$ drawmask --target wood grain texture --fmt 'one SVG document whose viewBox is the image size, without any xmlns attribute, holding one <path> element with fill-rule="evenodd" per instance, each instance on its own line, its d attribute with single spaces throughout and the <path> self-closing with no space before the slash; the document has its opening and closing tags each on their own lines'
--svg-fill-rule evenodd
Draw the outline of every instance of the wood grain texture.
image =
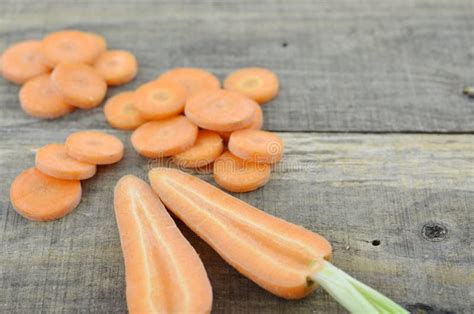
<svg viewBox="0 0 474 314">
<path fill-rule="evenodd" d="M 280 133 L 287 145 L 283 161 L 275 167 L 271 180 L 264 188 L 238 197 L 270 213 L 306 227 L 327 237 L 334 246 L 334 264 L 413 310 L 430 308 L 435 311 L 468 312 L 472 309 L 469 286 L 473 284 L 472 269 L 473 258 L 471 249 L 474 196 L 474 137 L 470 135 L 395 135 Z M 113 209 L 113 188 L 118 179 L 125 174 L 133 174 L 145 179 L 148 168 L 162 163 L 141 158 L 132 149 L 129 140 L 130 133 L 109 130 L 126 142 L 126 159 L 115 165 L 101 167 L 94 178 L 83 182 L 83 200 L 74 212 L 60 220 L 48 223 L 33 223 L 19 216 L 11 207 L 8 197 L 9 184 L 21 170 L 33 165 L 35 148 L 47 143 L 64 141 L 70 130 L 56 130 L 31 127 L 20 132 L 0 131 L 0 167 L 2 171 L 0 225 L 0 313 L 52 312 L 101 312 L 120 313 L 125 311 L 123 263 Z M 269 294 L 233 270 L 205 244 L 180 223 L 181 229 L 200 254 L 210 277 L 214 293 L 214 309 L 216 313 L 344 313 L 342 309 L 321 290 L 301 301 L 285 301 Z M 428 239 L 421 234 L 424 225 L 435 222 L 448 232 L 443 237 Z M 203 178 L 212 182 L 212 178 L 204 173 Z M 377 247 L 371 243 L 375 240 L 381 241 Z"/>
</svg>

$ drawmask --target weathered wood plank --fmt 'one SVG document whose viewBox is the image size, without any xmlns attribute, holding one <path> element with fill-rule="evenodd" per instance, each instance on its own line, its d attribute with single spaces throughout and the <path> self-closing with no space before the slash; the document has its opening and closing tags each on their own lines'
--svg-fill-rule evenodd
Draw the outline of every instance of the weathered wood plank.
<svg viewBox="0 0 474 314">
<path fill-rule="evenodd" d="M 474 83 L 474 8 L 471 0 L 441 1 L 350 1 L 205 1 L 197 4 L 193 1 L 179 3 L 175 1 L 30 1 L 8 0 L 0 2 L 0 51 L 13 42 L 28 38 L 40 38 L 49 31 L 65 28 L 78 28 L 102 33 L 108 38 L 111 47 L 131 50 L 136 54 L 141 64 L 140 75 L 133 84 L 113 91 L 131 89 L 169 68 L 180 66 L 197 66 L 209 69 L 222 77 L 236 68 L 253 65 L 266 66 L 276 71 L 282 80 L 280 97 L 269 107 L 265 107 L 265 122 L 268 129 L 284 131 L 377 131 L 474 132 L 474 103 L 462 95 L 462 86 Z M 51 123 L 29 119 L 18 109 L 17 88 L 2 82 L 0 86 L 1 126 L 19 126 L 29 123 L 61 129 L 69 126 L 102 128 L 106 126 L 100 108 L 87 112 L 77 112 L 67 118 Z"/>
<path fill-rule="evenodd" d="M 474 135 L 397 135 L 282 133 L 287 147 L 283 162 L 277 166 L 270 182 L 261 190 L 237 196 L 268 212 L 323 234 L 335 246 L 334 263 L 360 279 L 412 309 L 428 307 L 437 311 L 470 312 L 469 286 L 473 284 L 472 272 L 472 213 L 474 209 Z M 65 218 L 49 223 L 34 223 L 21 218 L 10 206 L 8 196 L 9 184 L 21 170 L 33 165 L 35 148 L 47 143 L 63 141 L 69 130 L 38 129 L 31 127 L 20 132 L 5 130 L 0 131 L 0 167 L 2 171 L 0 225 L 0 312 L 124 312 L 126 308 L 124 297 L 124 270 L 112 203 L 113 186 L 122 175 L 131 173 L 144 178 L 149 167 L 156 164 L 138 156 L 129 145 L 129 133 L 111 131 L 126 141 L 126 157 L 119 164 L 100 168 L 96 177 L 83 182 L 84 196 L 78 208 Z M 344 311 L 321 290 L 302 301 L 284 301 L 267 293 L 229 267 L 206 245 L 184 227 L 179 225 L 201 255 L 214 288 L 214 308 L 216 313 L 272 313 L 276 312 L 301 313 L 317 312 L 332 313 Z"/>
</svg>

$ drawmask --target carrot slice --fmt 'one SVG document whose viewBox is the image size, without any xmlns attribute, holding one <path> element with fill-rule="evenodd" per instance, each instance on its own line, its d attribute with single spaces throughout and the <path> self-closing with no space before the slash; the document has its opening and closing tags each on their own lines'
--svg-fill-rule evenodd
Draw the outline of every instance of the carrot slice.
<svg viewBox="0 0 474 314">
<path fill-rule="evenodd" d="M 134 104 L 135 100 L 134 91 L 129 91 L 120 93 L 114 96 L 107 101 L 104 107 L 104 112 L 106 119 L 111 126 L 118 129 L 129 130 L 135 129 L 139 126 L 146 122 L 146 121 L 140 113 L 136 108 Z"/>
<path fill-rule="evenodd" d="M 172 81 L 159 81 L 155 80 L 144 84 L 137 89 L 135 93 L 135 106 L 143 116 L 147 119 L 159 120 L 175 116 L 183 112 L 184 107 L 187 97 L 186 89 L 180 84 Z"/>
<path fill-rule="evenodd" d="M 96 72 L 94 68 L 88 65 L 79 63 L 60 63 L 54 70 L 51 77 L 52 83 L 54 87 L 63 97 L 68 104 L 84 109 L 89 109 L 97 106 L 101 103 L 105 96 L 107 91 L 107 85 L 104 79 Z"/>
<path fill-rule="evenodd" d="M 5 50 L 1 57 L 1 72 L 4 78 L 17 84 L 22 84 L 36 76 L 50 72 L 50 68 L 46 63 L 45 59 L 41 52 L 41 41 L 29 40 L 16 43 Z"/>
<path fill-rule="evenodd" d="M 172 81 L 177 82 L 183 85 L 186 89 L 189 96 L 191 96 L 199 92 L 204 91 L 211 90 L 220 89 L 220 84 L 219 80 L 216 76 L 209 72 L 202 69 L 196 68 L 175 68 L 164 73 L 158 77 L 159 80 L 168 81 Z"/>
<path fill-rule="evenodd" d="M 107 50 L 107 44 L 106 39 L 102 36 L 98 34 L 90 32 L 86 32 L 85 34 L 89 37 L 89 39 L 93 44 L 95 46 L 96 52 L 96 56 L 99 56 Z"/>
<path fill-rule="evenodd" d="M 240 130 L 233 133 L 230 137 L 228 145 L 230 151 L 239 158 L 256 162 L 267 163 L 274 163 L 279 162 L 283 154 L 284 146 L 282 139 L 280 137 L 273 133 L 260 130 L 253 130 L 248 129 L 244 130 Z"/>
<path fill-rule="evenodd" d="M 213 90 L 201 92 L 195 95 L 187 100 L 185 108 L 185 114 L 189 119 L 202 128 L 222 132 L 233 131 L 250 126 L 252 122 L 255 111 L 255 102 L 252 100 L 235 92 L 223 90 Z"/>
<path fill-rule="evenodd" d="M 231 153 L 227 151 L 215 160 L 213 170 L 214 174 L 214 178 L 218 185 L 231 192 L 247 192 L 255 190 L 265 185 L 269 181 L 271 173 L 271 166 L 268 164 L 254 162 L 241 159 L 235 156 Z"/>
<path fill-rule="evenodd" d="M 72 158 L 67 153 L 65 145 L 61 144 L 49 144 L 37 150 L 35 160 L 35 164 L 36 168 L 45 174 L 59 179 L 68 180 L 82 180 L 90 178 L 96 174 L 96 165 L 82 162 Z"/>
<path fill-rule="evenodd" d="M 72 112 L 75 108 L 65 102 L 63 98 L 52 86 L 50 78 L 50 74 L 44 74 L 31 79 L 24 84 L 20 90 L 19 95 L 20 103 L 23 111 L 32 116 L 45 119 L 52 119 L 60 117 Z"/>
<path fill-rule="evenodd" d="M 193 146 L 196 140 L 198 132 L 198 127 L 183 116 L 178 116 L 158 121 L 151 121 L 142 125 L 133 132 L 131 139 L 132 145 L 138 153 L 146 157 L 153 158 L 170 156 L 178 154 L 188 149 Z"/>
<path fill-rule="evenodd" d="M 48 64 L 52 67 L 54 67 L 60 63 L 83 63 L 92 64 L 98 56 L 100 49 L 97 40 L 92 38 L 89 33 L 73 30 L 65 30 L 48 34 L 42 41 L 41 50 Z"/>
<path fill-rule="evenodd" d="M 195 144 L 187 150 L 174 156 L 173 161 L 179 166 L 190 168 L 197 168 L 202 167 L 211 163 L 222 154 L 224 147 L 222 139 L 217 133 L 210 131 L 205 130 L 201 130 L 198 134 Z"/>
<path fill-rule="evenodd" d="M 121 85 L 126 83 L 134 79 L 137 73 L 138 66 L 137 61 L 134 55 L 127 51 L 121 50 L 111 50 L 101 54 L 97 60 L 94 66 L 97 71 L 106 81 L 108 85 L 113 86 Z"/>
<path fill-rule="evenodd" d="M 277 95 L 279 87 L 279 82 L 275 73 L 265 68 L 252 67 L 240 69 L 230 74 L 224 81 L 224 89 L 230 90 L 238 92 L 254 100 L 260 104 L 266 103 L 272 99 Z"/>
<path fill-rule="evenodd" d="M 68 154 L 73 158 L 86 163 L 102 165 L 116 163 L 122 159 L 124 151 L 124 146 L 120 139 L 112 135 L 97 131 L 90 130 L 86 131 L 81 131 L 70 134 L 67 138 L 65 144 Z"/>
<path fill-rule="evenodd" d="M 81 186 L 80 181 L 74 180 L 63 180 L 52 177 L 42 173 L 35 168 L 29 168 L 16 177 L 11 186 L 10 193 L 10 199 L 13 206 L 19 214 L 31 220 L 42 221 L 54 220 L 63 217 L 75 208 L 79 204 L 81 197 Z"/>
<path fill-rule="evenodd" d="M 261 108 L 262 107 L 257 104 L 255 104 L 255 112 L 252 121 L 252 123 L 247 127 L 244 129 L 261 129 L 263 126 L 263 112 Z M 227 142 L 233 132 L 219 132 L 220 136 Z"/>
<path fill-rule="evenodd" d="M 116 185 L 114 195 L 115 212 L 124 257 L 126 278 L 126 296 L 129 313 L 210 313 L 212 305 L 212 289 L 206 272 L 201 260 L 194 249 L 181 233 L 157 196 L 145 182 L 130 174 L 121 178 Z"/>
</svg>

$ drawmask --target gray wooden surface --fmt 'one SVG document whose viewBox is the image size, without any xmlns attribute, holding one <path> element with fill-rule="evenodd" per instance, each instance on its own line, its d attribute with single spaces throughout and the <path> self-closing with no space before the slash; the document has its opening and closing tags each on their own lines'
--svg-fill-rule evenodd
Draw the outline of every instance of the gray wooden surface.
<svg viewBox="0 0 474 314">
<path fill-rule="evenodd" d="M 288 1 L 190 2 L 60 1 L 10 1 L 0 0 L 0 51 L 14 41 L 41 36 L 55 29 L 74 28 L 99 32 L 106 36 L 111 47 L 130 50 L 136 54 L 141 65 L 138 78 L 126 86 L 109 90 L 110 95 L 133 88 L 174 66 L 197 66 L 209 69 L 222 78 L 230 71 L 243 66 L 256 65 L 269 67 L 279 73 L 282 89 L 278 99 L 264 107 L 265 129 L 281 132 L 287 148 L 283 161 L 274 170 L 271 181 L 261 190 L 237 196 L 266 211 L 323 234 L 334 246 L 334 264 L 384 293 L 414 312 L 473 312 L 473 257 L 472 252 L 474 197 L 474 101 L 461 95 L 463 85 L 474 85 L 474 1 Z M 131 173 L 146 179 L 146 171 L 155 164 L 137 155 L 130 146 L 129 133 L 109 129 L 100 108 L 76 112 L 62 119 L 47 122 L 29 118 L 19 108 L 17 96 L 18 88 L 2 80 L 0 84 L 0 204 L 0 313 L 126 312 L 123 264 L 112 204 L 113 187 L 120 176 Z M 50 142 L 62 142 L 70 132 L 89 128 L 103 129 L 118 136 L 126 143 L 126 158 L 117 165 L 101 167 L 95 177 L 83 182 L 83 197 L 80 205 L 73 213 L 55 222 L 35 223 L 20 217 L 11 207 L 8 196 L 9 184 L 20 171 L 34 164 L 34 149 Z M 182 230 L 202 257 L 214 289 L 214 313 L 336 313 L 345 311 L 320 290 L 302 301 L 284 301 L 267 293 L 229 267 L 205 244 L 180 223 Z"/>
</svg>

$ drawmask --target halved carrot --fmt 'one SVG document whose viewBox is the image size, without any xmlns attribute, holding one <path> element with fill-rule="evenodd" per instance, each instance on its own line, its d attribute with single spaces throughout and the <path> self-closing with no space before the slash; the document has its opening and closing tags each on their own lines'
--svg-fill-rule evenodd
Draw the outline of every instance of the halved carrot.
<svg viewBox="0 0 474 314">
<path fill-rule="evenodd" d="M 211 131 L 205 130 L 200 130 L 195 143 L 192 147 L 185 151 L 174 156 L 173 160 L 178 166 L 190 168 L 197 168 L 202 167 L 211 163 L 222 154 L 224 147 L 222 139 L 217 133 Z"/>
<path fill-rule="evenodd" d="M 135 106 L 143 116 L 147 119 L 159 120 L 175 116 L 183 112 L 184 107 L 187 97 L 186 89 L 179 83 L 172 81 L 159 81 L 155 80 L 142 85 L 135 91 Z"/>
<path fill-rule="evenodd" d="M 115 212 L 125 264 L 126 282 L 126 295 L 129 313 L 210 313 L 212 305 L 212 289 L 204 267 L 197 253 L 181 233 L 157 196 L 145 182 L 130 174 L 121 178 L 116 185 L 114 195 Z"/>
<path fill-rule="evenodd" d="M 255 190 L 266 184 L 270 178 L 271 172 L 271 166 L 268 164 L 254 162 L 241 159 L 235 156 L 231 153 L 227 151 L 215 160 L 213 170 L 215 182 L 225 189 L 232 192 L 247 192 Z"/>
<path fill-rule="evenodd" d="M 41 52 L 41 42 L 36 40 L 29 40 L 16 43 L 11 46 L 4 51 L 1 57 L 1 72 L 4 78 L 17 84 L 22 84 L 36 76 L 50 72 L 50 68 L 46 63 L 45 59 Z"/>
<path fill-rule="evenodd" d="M 35 168 L 29 168 L 16 177 L 11 185 L 10 194 L 10 199 L 13 206 L 19 214 L 31 220 L 42 221 L 54 220 L 63 217 L 75 208 L 79 204 L 81 197 L 81 186 L 80 181 L 74 180 L 62 180 L 44 174 Z"/>
<path fill-rule="evenodd" d="M 37 150 L 35 160 L 35 164 L 36 168 L 45 174 L 59 179 L 68 180 L 82 180 L 90 178 L 96 174 L 96 165 L 82 162 L 70 157 L 67 153 L 65 145 L 53 143 L 44 146 Z"/>
<path fill-rule="evenodd" d="M 244 129 L 261 129 L 263 125 L 263 112 L 261 108 L 262 107 L 257 104 L 255 104 L 255 112 L 252 121 L 252 123 L 247 127 Z M 223 139 L 227 142 L 233 132 L 219 132 L 219 133 Z"/>
<path fill-rule="evenodd" d="M 229 140 L 228 147 L 231 152 L 239 158 L 256 162 L 267 163 L 274 163 L 279 162 L 283 154 L 284 146 L 282 139 L 275 134 L 267 131 L 245 129 L 247 130 L 240 130 L 232 133 Z"/>
<path fill-rule="evenodd" d="M 224 81 L 224 88 L 228 90 L 232 90 L 240 93 L 254 100 L 260 104 L 267 102 L 272 99 L 277 95 L 279 87 L 279 82 L 275 73 L 265 68 L 252 67 L 240 69 L 230 74 Z"/>
<path fill-rule="evenodd" d="M 209 90 L 194 95 L 187 100 L 185 108 L 185 114 L 189 119 L 202 128 L 222 132 L 233 131 L 247 127 L 252 123 L 255 110 L 255 102 L 248 98 L 235 92 L 223 90 Z"/>
<path fill-rule="evenodd" d="M 126 83 L 132 80 L 136 76 L 138 68 L 138 64 L 136 59 L 134 55 L 127 51 L 121 50 L 110 50 L 101 54 L 95 62 L 94 66 L 97 71 L 106 81 L 108 85 L 113 86 L 121 85 Z"/>
<path fill-rule="evenodd" d="M 124 146 L 120 139 L 112 135 L 101 132 L 99 131 L 89 130 L 87 131 L 81 131 L 70 134 L 66 139 L 65 144 L 68 154 L 73 158 L 83 162 L 100 165 L 116 163 L 122 159 L 124 151 Z"/>
<path fill-rule="evenodd" d="M 102 36 L 98 34 L 90 32 L 86 32 L 85 34 L 89 37 L 89 40 L 94 44 L 96 51 L 96 56 L 99 56 L 107 50 L 107 44 L 106 39 Z"/>
<path fill-rule="evenodd" d="M 52 86 L 50 78 L 50 74 L 43 74 L 31 79 L 24 84 L 20 90 L 19 95 L 20 103 L 23 111 L 32 116 L 45 119 L 52 119 L 60 117 L 72 112 L 75 108 L 65 102 L 63 98 Z"/>
<path fill-rule="evenodd" d="M 118 129 L 128 130 L 132 130 L 145 123 L 146 121 L 144 118 L 136 108 L 134 104 L 135 100 L 134 91 L 129 91 L 120 93 L 108 99 L 104 107 L 104 112 L 106 119 L 111 126 Z"/>
<path fill-rule="evenodd" d="M 131 137 L 131 141 L 133 146 L 138 153 L 146 157 L 153 158 L 170 156 L 178 154 L 188 149 L 193 146 L 196 140 L 198 132 L 198 127 L 181 115 L 158 121 L 151 121 L 142 125 L 134 131 Z"/>
<path fill-rule="evenodd" d="M 174 81 L 179 83 L 183 85 L 186 89 L 189 96 L 191 96 L 199 92 L 204 91 L 211 90 L 220 89 L 220 84 L 219 80 L 216 76 L 209 72 L 202 69 L 196 68 L 178 68 L 172 69 L 162 74 L 158 78 L 159 80 L 168 81 Z"/>
<path fill-rule="evenodd" d="M 84 109 L 89 109 L 97 106 L 101 103 L 105 96 L 107 91 L 107 85 L 105 81 L 97 72 L 94 68 L 88 65 L 80 63 L 60 63 L 52 72 L 51 80 L 54 87 L 62 96 L 68 104 Z"/>
<path fill-rule="evenodd" d="M 41 50 L 48 64 L 52 67 L 54 67 L 60 63 L 83 63 L 92 64 L 98 56 L 100 52 L 98 41 L 90 36 L 90 34 L 84 32 L 73 30 L 65 30 L 48 34 L 42 41 Z"/>
</svg>

